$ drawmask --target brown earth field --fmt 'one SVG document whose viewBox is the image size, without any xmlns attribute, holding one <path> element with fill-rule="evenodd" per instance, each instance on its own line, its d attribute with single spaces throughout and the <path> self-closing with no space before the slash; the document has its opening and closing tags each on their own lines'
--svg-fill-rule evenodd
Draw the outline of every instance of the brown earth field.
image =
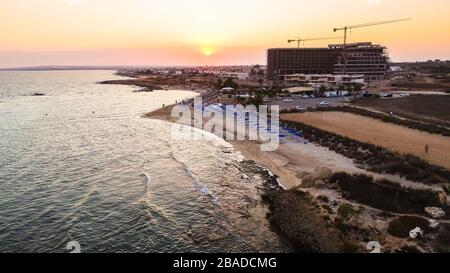
<svg viewBox="0 0 450 273">
<path fill-rule="evenodd" d="M 434 135 L 416 130 L 392 124 L 382 122 L 374 119 L 348 113 L 338 112 L 313 112 L 311 113 L 304 113 L 288 114 L 282 115 L 282 119 L 289 121 L 300 122 L 326 131 L 350 138 L 358 141 L 372 144 L 386 148 L 402 154 L 412 154 L 432 164 L 450 169 L 450 138 L 438 135 Z M 428 154 L 423 150 L 427 143 L 431 149 Z"/>
<path fill-rule="evenodd" d="M 450 126 L 450 96 L 440 95 L 415 95 L 409 97 L 394 99 L 385 99 L 387 100 L 369 98 L 358 100 L 354 103 L 356 106 L 370 108 L 387 113 L 393 112 L 394 114 L 405 118 L 428 122 L 437 123 L 441 125 Z"/>
</svg>

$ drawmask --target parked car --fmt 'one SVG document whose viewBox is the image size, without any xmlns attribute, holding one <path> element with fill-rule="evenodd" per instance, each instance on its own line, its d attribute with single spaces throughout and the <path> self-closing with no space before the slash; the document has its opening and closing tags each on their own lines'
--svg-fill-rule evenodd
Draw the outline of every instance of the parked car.
<svg viewBox="0 0 450 273">
<path fill-rule="evenodd" d="M 293 100 L 291 99 L 284 99 L 283 102 L 293 102 Z"/>
<path fill-rule="evenodd" d="M 310 95 L 310 98 L 315 98 L 315 95 Z"/>
<path fill-rule="evenodd" d="M 307 111 L 307 108 L 299 106 L 297 106 L 296 109 L 300 111 Z"/>
<path fill-rule="evenodd" d="M 381 93 L 380 96 L 382 98 L 391 98 L 394 96 L 392 94 L 388 93 Z"/>
<path fill-rule="evenodd" d="M 302 98 L 304 99 L 308 99 L 311 98 L 307 95 L 303 95 Z"/>
<path fill-rule="evenodd" d="M 408 93 L 402 93 L 401 92 L 400 97 L 408 97 L 411 95 Z"/>
<path fill-rule="evenodd" d="M 350 103 L 352 101 L 350 99 L 343 97 L 344 98 L 340 99 L 340 102 L 346 103 Z"/>
<path fill-rule="evenodd" d="M 329 106 L 329 102 L 325 101 L 323 101 L 319 103 L 319 107 L 328 107 Z"/>
</svg>

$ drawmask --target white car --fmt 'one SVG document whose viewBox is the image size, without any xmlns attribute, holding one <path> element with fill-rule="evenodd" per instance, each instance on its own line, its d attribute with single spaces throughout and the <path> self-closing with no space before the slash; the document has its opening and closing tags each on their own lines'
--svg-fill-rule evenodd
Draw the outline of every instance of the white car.
<svg viewBox="0 0 450 273">
<path fill-rule="evenodd" d="M 310 98 L 315 98 L 315 95 L 311 95 Z"/>
<path fill-rule="evenodd" d="M 323 101 L 319 103 L 319 106 L 322 107 L 328 107 L 329 106 L 329 102 L 325 101 Z"/>
<path fill-rule="evenodd" d="M 287 99 L 283 100 L 283 102 L 293 102 L 293 100 L 291 99 Z"/>
<path fill-rule="evenodd" d="M 400 97 L 408 97 L 411 95 L 408 93 L 402 93 L 401 92 Z"/>
<path fill-rule="evenodd" d="M 381 93 L 380 96 L 382 98 L 389 98 L 393 97 L 393 95 L 389 93 Z"/>
<path fill-rule="evenodd" d="M 306 111 L 307 109 L 307 108 L 299 106 L 297 106 L 296 109 L 300 111 Z"/>
</svg>

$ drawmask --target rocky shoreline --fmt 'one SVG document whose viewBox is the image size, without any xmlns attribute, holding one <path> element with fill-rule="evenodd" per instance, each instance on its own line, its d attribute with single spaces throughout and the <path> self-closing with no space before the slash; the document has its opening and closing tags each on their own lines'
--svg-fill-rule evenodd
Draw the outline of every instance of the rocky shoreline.
<svg viewBox="0 0 450 273">
<path fill-rule="evenodd" d="M 127 80 L 109 80 L 100 82 L 100 84 L 108 84 L 125 85 L 136 86 L 148 89 L 149 91 L 158 90 L 162 90 L 162 87 L 161 87 L 150 82 L 144 80 L 134 79 L 131 79 Z"/>
<path fill-rule="evenodd" d="M 447 199 L 438 193 L 428 190 L 414 190 L 403 188 L 389 181 L 375 181 L 370 177 L 358 175 L 350 175 L 346 173 L 334 173 L 326 168 L 319 168 L 313 173 L 308 175 L 313 185 L 305 185 L 289 190 L 273 187 L 276 177 L 261 169 L 262 174 L 266 177 L 268 186 L 264 189 L 263 199 L 269 207 L 269 212 L 267 216 L 271 224 L 278 233 L 291 243 L 297 252 L 308 253 L 368 253 L 367 245 L 370 242 L 378 242 L 383 248 L 383 252 L 389 253 L 433 252 L 446 251 L 450 248 L 449 208 L 446 204 Z M 321 195 L 314 197 L 309 193 L 311 187 L 337 191 L 343 197 L 339 201 L 331 199 L 327 196 Z M 432 215 L 427 213 L 425 206 L 433 206 L 444 207 L 446 215 L 438 221 L 433 219 Z M 420 239 L 410 238 L 410 232 L 417 227 L 424 232 Z"/>
</svg>

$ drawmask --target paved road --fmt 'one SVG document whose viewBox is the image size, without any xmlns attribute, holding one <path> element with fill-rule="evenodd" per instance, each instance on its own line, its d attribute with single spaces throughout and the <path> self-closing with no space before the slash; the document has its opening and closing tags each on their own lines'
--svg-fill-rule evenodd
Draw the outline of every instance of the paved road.
<svg viewBox="0 0 450 273">
<path fill-rule="evenodd" d="M 309 99 L 297 98 L 293 98 L 293 102 L 283 102 L 283 100 L 273 100 L 269 103 L 267 104 L 272 105 L 278 105 L 280 106 L 280 110 L 287 110 L 295 108 L 298 106 L 306 108 L 310 107 L 313 108 L 317 107 L 319 103 L 323 101 L 327 101 L 330 105 L 330 107 L 334 107 L 345 104 L 340 102 L 341 98 L 339 97 L 337 98 L 317 98 Z"/>
</svg>

